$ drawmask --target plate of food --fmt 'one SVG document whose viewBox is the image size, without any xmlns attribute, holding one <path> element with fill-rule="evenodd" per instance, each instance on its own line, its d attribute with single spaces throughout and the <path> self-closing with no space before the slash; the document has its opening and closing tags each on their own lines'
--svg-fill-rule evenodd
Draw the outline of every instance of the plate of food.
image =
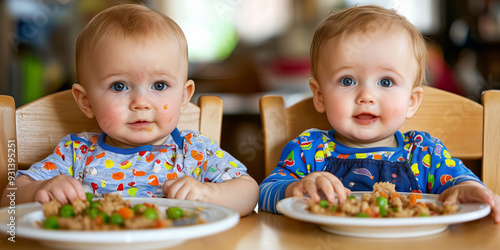
<svg viewBox="0 0 500 250">
<path fill-rule="evenodd" d="M 74 249 L 144 249 L 164 248 L 179 245 L 188 239 L 206 236 L 224 231 L 236 225 L 239 220 L 239 215 L 236 211 L 217 205 L 194 201 L 159 198 L 123 198 L 118 194 L 111 194 L 99 199 L 90 198 L 86 201 L 77 201 L 64 205 L 54 201 L 42 205 L 38 203 L 21 204 L 16 207 L 16 236 L 38 240 L 43 244 L 53 248 Z M 1 230 L 9 230 L 6 226 L 11 218 L 8 208 L 0 209 Z"/>
<path fill-rule="evenodd" d="M 485 203 L 473 203 L 449 205 L 444 206 L 437 199 L 439 195 L 433 194 L 409 193 L 399 193 L 394 190 L 394 184 L 384 183 L 376 183 L 372 192 L 352 192 L 344 204 L 332 204 L 325 200 L 315 202 L 306 197 L 300 198 L 292 197 L 281 200 L 277 205 L 278 212 L 291 218 L 307 222 L 318 224 L 320 228 L 328 232 L 348 236 L 375 238 L 397 238 L 416 237 L 435 234 L 442 232 L 451 224 L 461 223 L 482 218 L 490 214 L 490 206 Z"/>
</svg>

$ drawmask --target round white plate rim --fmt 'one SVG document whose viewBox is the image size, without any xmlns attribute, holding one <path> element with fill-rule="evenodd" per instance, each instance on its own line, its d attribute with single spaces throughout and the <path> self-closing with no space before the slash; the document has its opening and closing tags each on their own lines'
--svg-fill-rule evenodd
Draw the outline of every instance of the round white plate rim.
<svg viewBox="0 0 500 250">
<path fill-rule="evenodd" d="M 446 225 L 459 223 L 478 219 L 487 216 L 490 212 L 491 209 L 489 205 L 485 203 L 472 203 L 460 204 L 461 208 L 457 214 L 447 215 L 442 216 L 424 217 L 396 218 L 363 218 L 341 217 L 311 214 L 303 209 L 298 211 L 291 206 L 298 205 L 295 203 L 301 203 L 305 209 L 306 198 L 301 198 L 291 197 L 281 200 L 277 205 L 277 211 L 286 216 L 299 220 L 324 225 L 346 225 L 351 226 L 374 227 L 412 226 L 419 225 L 437 225 L 442 224 Z M 422 194 L 422 200 L 436 200 L 439 195 L 431 194 Z M 359 197 L 364 193 L 371 193 L 369 192 L 352 192 L 353 195 Z"/>
<path fill-rule="evenodd" d="M 16 235 L 23 237 L 44 241 L 92 243 L 109 243 L 113 244 L 120 243 L 143 242 L 153 242 L 175 240 L 183 240 L 197 237 L 201 237 L 220 232 L 230 228 L 237 224 L 239 220 L 239 214 L 231 209 L 213 204 L 194 201 L 156 198 L 124 198 L 131 200 L 131 203 L 140 203 L 144 202 L 155 203 L 160 206 L 171 205 L 205 207 L 209 209 L 214 209 L 223 214 L 222 218 L 218 220 L 190 226 L 159 229 L 130 230 L 110 231 L 55 231 L 34 227 L 25 220 L 43 218 L 42 207 L 39 203 L 32 203 L 19 205 L 16 212 L 18 220 L 16 230 Z M 39 210 L 23 213 L 22 209 L 28 210 L 37 208 L 38 206 Z M 0 225 L 1 230 L 8 230 L 4 225 Z M 7 212 L 6 208 L 0 209 L 0 213 Z"/>
</svg>

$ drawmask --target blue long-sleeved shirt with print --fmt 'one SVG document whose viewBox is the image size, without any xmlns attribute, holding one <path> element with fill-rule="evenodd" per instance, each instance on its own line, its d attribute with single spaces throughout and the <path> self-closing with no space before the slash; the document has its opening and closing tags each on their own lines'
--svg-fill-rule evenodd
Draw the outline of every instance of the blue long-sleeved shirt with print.
<svg viewBox="0 0 500 250">
<path fill-rule="evenodd" d="M 326 158 L 331 157 L 342 159 L 369 159 L 394 162 L 408 162 L 411 167 L 411 171 L 417 181 L 419 190 L 413 190 L 418 192 L 439 194 L 449 187 L 468 180 L 473 180 L 481 183 L 478 177 L 465 167 L 462 161 L 451 157 L 449 152 L 440 140 L 432 137 L 427 132 L 411 131 L 404 134 L 397 132 L 395 136 L 398 143 L 398 147 L 361 148 L 349 148 L 337 142 L 334 138 L 334 130 L 326 131 L 311 129 L 305 131 L 286 145 L 282 152 L 278 165 L 270 175 L 260 185 L 259 210 L 277 213 L 276 205 L 285 195 L 285 191 L 288 185 L 315 171 L 324 171 L 326 166 Z M 373 179 L 370 172 L 353 169 L 358 175 L 366 175 Z"/>
</svg>

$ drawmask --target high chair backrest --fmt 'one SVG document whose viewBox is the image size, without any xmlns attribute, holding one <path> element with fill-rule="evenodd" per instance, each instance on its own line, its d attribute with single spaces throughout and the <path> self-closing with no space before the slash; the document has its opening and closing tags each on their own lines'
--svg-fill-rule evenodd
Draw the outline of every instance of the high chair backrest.
<svg viewBox="0 0 500 250">
<path fill-rule="evenodd" d="M 482 181 L 492 190 L 500 194 L 500 99 L 500 90 L 489 90 L 484 92 L 482 98 L 482 105 L 462 96 L 424 85 L 424 98 L 418 111 L 411 119 L 407 119 L 399 131 L 404 132 L 411 130 L 417 130 L 429 132 L 434 137 L 441 139 L 450 152 L 452 157 L 464 160 L 482 159 Z M 277 165 L 282 150 L 287 143 L 292 140 L 305 130 L 311 128 L 326 130 L 332 129 L 325 114 L 318 113 L 315 109 L 311 97 L 286 108 L 282 96 L 268 95 L 260 98 L 260 108 L 264 140 L 265 173 L 267 177 Z"/>
<path fill-rule="evenodd" d="M 101 132 L 95 119 L 89 119 L 81 112 L 74 99 L 70 89 L 49 95 L 15 109 L 15 100 L 9 96 L 0 96 L 0 122 L 1 127 L 0 138 L 1 143 L 0 166 L 0 194 L 7 184 L 9 172 L 16 167 L 20 169 L 26 169 L 34 163 L 43 159 L 52 153 L 60 140 L 67 134 L 85 132 Z M 191 102 L 181 115 L 178 125 L 179 130 L 189 129 L 198 131 L 215 141 L 220 142 L 223 110 L 223 100 L 216 96 L 200 96 L 199 101 L 199 107 Z M 14 165 L 6 164 L 8 162 Z"/>
</svg>

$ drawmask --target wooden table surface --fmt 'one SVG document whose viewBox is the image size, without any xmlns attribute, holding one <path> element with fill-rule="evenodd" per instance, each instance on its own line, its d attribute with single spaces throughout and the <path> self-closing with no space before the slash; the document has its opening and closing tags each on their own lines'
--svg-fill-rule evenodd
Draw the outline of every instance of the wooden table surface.
<svg viewBox="0 0 500 250">
<path fill-rule="evenodd" d="M 254 212 L 250 215 L 242 218 L 235 227 L 214 235 L 190 240 L 168 249 L 176 250 L 181 249 L 215 249 L 219 250 L 230 249 L 250 249 L 254 250 L 261 249 L 401 249 L 405 250 L 416 249 L 500 249 L 500 225 L 494 224 L 490 216 L 475 221 L 452 225 L 444 232 L 429 236 L 395 239 L 376 239 L 342 236 L 323 231 L 317 225 L 299 221 L 280 215 L 259 211 L 258 213 Z M 0 233 L 0 249 L 35 249 L 39 250 L 50 249 L 36 241 L 24 238 L 16 237 L 16 242 L 12 243 L 7 240 L 8 235 Z"/>
</svg>

